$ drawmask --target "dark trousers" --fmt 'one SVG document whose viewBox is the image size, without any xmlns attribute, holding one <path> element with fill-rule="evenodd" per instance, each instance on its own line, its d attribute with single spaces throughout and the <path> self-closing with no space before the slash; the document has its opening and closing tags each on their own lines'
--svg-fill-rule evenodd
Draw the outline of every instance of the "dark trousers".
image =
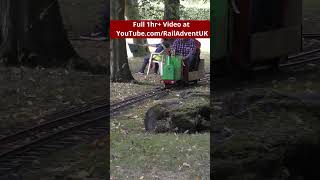
<svg viewBox="0 0 320 180">
<path fill-rule="evenodd" d="M 150 55 L 144 57 L 144 61 L 141 68 L 139 72 L 144 73 L 144 71 L 149 62 Z M 157 73 L 159 68 L 159 66 L 157 63 L 155 64 L 154 73 Z"/>
<path fill-rule="evenodd" d="M 195 69 L 196 63 L 196 55 L 192 55 L 190 56 L 186 59 L 183 61 L 188 65 L 189 71 L 193 71 Z"/>
</svg>

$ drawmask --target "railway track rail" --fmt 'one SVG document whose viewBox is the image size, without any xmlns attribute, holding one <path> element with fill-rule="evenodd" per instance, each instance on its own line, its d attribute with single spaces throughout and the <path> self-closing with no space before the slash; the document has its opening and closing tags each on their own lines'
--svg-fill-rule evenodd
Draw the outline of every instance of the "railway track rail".
<svg viewBox="0 0 320 180">
<path fill-rule="evenodd" d="M 312 63 L 315 62 L 320 61 L 320 47 L 319 49 L 315 49 L 310 51 L 307 51 L 294 55 L 288 57 L 289 62 L 284 64 L 281 64 L 280 67 L 288 67 L 295 66 L 308 63 Z"/>
<path fill-rule="evenodd" d="M 288 57 L 288 62 L 279 65 L 280 71 L 276 72 L 270 70 L 270 66 L 254 69 L 256 70 L 252 79 L 245 78 L 241 79 L 237 77 L 224 75 L 225 76 L 215 76 L 215 82 L 214 89 L 216 97 L 221 96 L 227 95 L 235 91 L 245 89 L 256 88 L 275 80 L 278 81 L 286 80 L 291 77 L 303 77 L 308 74 L 313 72 L 308 69 L 304 69 L 305 65 L 310 64 L 320 64 L 320 48 L 302 52 Z"/>
<path fill-rule="evenodd" d="M 206 73 L 204 77 L 197 82 L 197 84 L 202 85 L 204 85 L 209 84 L 210 86 L 210 75 L 211 77 L 210 73 Z"/>
<path fill-rule="evenodd" d="M 304 37 L 302 38 L 320 38 L 320 33 L 305 33 L 301 35 Z"/>
<path fill-rule="evenodd" d="M 8 173 L 8 171 L 13 171 L 19 168 L 22 164 L 29 163 L 39 158 L 48 154 L 53 151 L 63 147 L 77 143 L 80 141 L 87 140 L 93 137 L 104 135 L 106 134 L 107 121 L 110 116 L 116 115 L 122 110 L 128 109 L 131 105 L 136 104 L 152 97 L 165 95 L 169 92 L 163 88 L 157 88 L 142 94 L 126 98 L 121 101 L 115 102 L 110 105 L 108 100 L 104 99 L 96 101 L 87 106 L 85 106 L 74 108 L 51 115 L 47 117 L 45 122 L 20 131 L 0 139 L 0 176 Z"/>
<path fill-rule="evenodd" d="M 287 58 L 287 61 L 288 62 L 279 64 L 279 68 L 288 68 L 296 66 L 303 64 L 314 63 L 320 61 L 320 48 L 316 49 L 314 49 L 309 51 L 305 51 L 294 55 L 292 55 Z M 259 66 L 254 68 L 254 71 L 258 71 L 266 68 L 270 68 L 270 66 L 266 65 L 268 66 Z"/>
</svg>

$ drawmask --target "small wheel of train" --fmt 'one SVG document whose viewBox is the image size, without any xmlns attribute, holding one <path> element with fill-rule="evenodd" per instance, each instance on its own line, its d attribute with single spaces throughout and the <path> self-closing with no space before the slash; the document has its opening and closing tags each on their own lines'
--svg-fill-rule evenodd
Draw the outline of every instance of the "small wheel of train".
<svg viewBox="0 0 320 180">
<path fill-rule="evenodd" d="M 176 82 L 176 87 L 178 87 L 182 88 L 186 86 L 186 82 L 184 80 L 180 80 Z"/>
<path fill-rule="evenodd" d="M 165 88 L 165 89 L 169 89 L 173 87 L 172 86 L 171 84 L 164 84 Z"/>
</svg>

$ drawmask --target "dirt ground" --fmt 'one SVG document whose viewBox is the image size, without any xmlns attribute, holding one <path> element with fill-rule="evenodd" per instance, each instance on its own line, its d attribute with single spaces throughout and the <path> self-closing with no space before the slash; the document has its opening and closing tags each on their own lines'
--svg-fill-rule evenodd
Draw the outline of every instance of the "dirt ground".
<svg viewBox="0 0 320 180">
<path fill-rule="evenodd" d="M 290 179 L 318 179 L 318 173 L 315 168 L 319 158 L 316 152 L 319 145 L 319 127 L 320 83 L 318 78 L 320 74 L 320 65 L 306 65 L 305 67 L 301 67 L 289 72 L 281 78 L 258 84 L 253 87 L 242 88 L 221 96 L 216 96 L 213 104 L 214 122 L 215 120 L 213 139 L 211 144 L 212 156 L 216 165 L 212 175 L 218 179 L 224 180 L 229 178 L 234 179 L 263 180 L 272 179 L 276 180 Z"/>
<path fill-rule="evenodd" d="M 107 81 L 105 75 L 94 75 L 84 72 L 71 71 L 64 69 L 46 69 L 42 68 L 32 69 L 22 67 L 20 68 L 10 68 L 0 67 L 1 78 L 0 83 L 4 85 L 0 89 L 1 98 L 0 103 L 1 134 L 3 135 L 9 132 L 17 126 L 20 127 L 26 126 L 37 123 L 41 121 L 40 117 L 67 107 L 71 107 L 89 102 L 93 100 L 105 97 L 106 93 L 105 89 Z"/>
</svg>

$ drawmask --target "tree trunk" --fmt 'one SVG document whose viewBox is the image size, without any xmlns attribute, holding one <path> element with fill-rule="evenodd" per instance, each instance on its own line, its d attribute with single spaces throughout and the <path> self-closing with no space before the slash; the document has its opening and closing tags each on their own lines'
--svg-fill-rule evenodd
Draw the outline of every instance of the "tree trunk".
<svg viewBox="0 0 320 180">
<path fill-rule="evenodd" d="M 16 44 L 16 40 L 14 37 L 15 31 L 14 33 L 15 28 L 13 27 L 14 25 L 12 19 L 13 18 L 12 7 L 13 0 L 1 0 L 0 3 L 0 59 L 2 58 L 7 62 L 13 62 L 17 60 Z"/>
<path fill-rule="evenodd" d="M 130 70 L 127 55 L 126 44 L 125 39 L 111 39 L 110 46 L 111 51 L 110 58 L 110 69 L 111 81 L 116 82 L 129 82 L 133 80 L 134 80 Z M 116 1 L 111 1 L 111 19 L 114 20 L 124 20 L 125 2 L 125 0 L 118 0 Z"/>
<path fill-rule="evenodd" d="M 136 0 L 126 0 L 125 9 L 125 16 L 130 20 L 136 20 L 141 19 L 139 14 L 138 7 L 138 1 Z M 141 57 L 145 55 L 146 53 L 150 53 L 150 51 L 148 47 L 146 47 L 138 46 L 137 50 L 136 52 L 132 52 L 134 57 Z M 147 44 L 147 39 L 145 38 L 133 38 L 133 43 L 136 44 Z"/>
<path fill-rule="evenodd" d="M 164 18 L 162 19 L 167 20 L 179 20 L 180 18 L 180 11 L 179 13 L 180 7 L 180 0 L 164 0 L 165 8 L 164 14 Z"/>
<path fill-rule="evenodd" d="M 179 20 L 180 18 L 180 0 L 164 0 L 165 9 L 164 10 L 164 15 L 163 19 L 166 20 Z M 168 41 L 171 45 L 174 42 L 175 38 L 172 38 L 168 39 Z"/>
<path fill-rule="evenodd" d="M 5 59 L 6 64 L 11 65 L 40 65 L 45 67 L 60 66 L 65 66 L 68 64 L 68 60 L 72 57 L 78 57 L 68 39 L 67 34 L 63 26 L 62 19 L 58 2 L 54 0 L 0 0 L 0 28 L 0 57 Z"/>
</svg>

